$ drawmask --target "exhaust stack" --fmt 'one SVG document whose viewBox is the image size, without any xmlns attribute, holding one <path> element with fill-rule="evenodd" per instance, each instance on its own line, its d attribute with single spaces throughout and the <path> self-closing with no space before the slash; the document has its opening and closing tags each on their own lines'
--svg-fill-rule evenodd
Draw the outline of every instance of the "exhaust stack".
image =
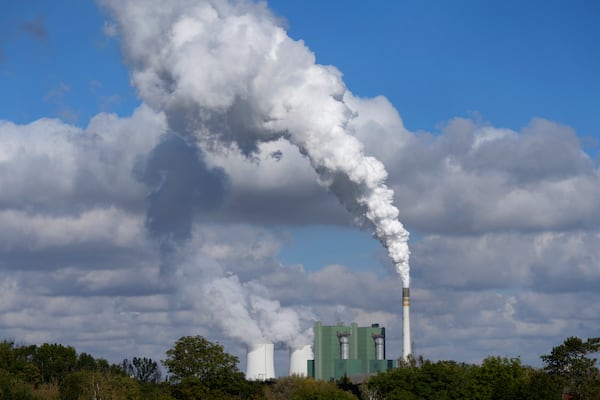
<svg viewBox="0 0 600 400">
<path fill-rule="evenodd" d="M 373 334 L 372 336 L 374 341 L 376 353 L 376 360 L 384 360 L 385 358 L 385 336 L 382 334 Z"/>
<path fill-rule="evenodd" d="M 290 355 L 289 376 L 295 375 L 297 376 L 306 377 L 308 374 L 307 366 L 308 360 L 314 359 L 314 357 L 311 345 L 307 345 L 303 346 L 294 348 L 290 347 Z"/>
<path fill-rule="evenodd" d="M 411 353 L 412 353 L 411 348 L 410 322 L 410 317 L 409 313 L 410 309 L 410 297 L 409 288 L 403 288 L 403 296 L 402 294 L 403 302 L 403 356 L 406 361 Z"/>
<path fill-rule="evenodd" d="M 247 360 L 246 379 L 251 380 L 258 380 L 263 381 L 275 378 L 274 369 L 274 343 L 264 343 L 262 344 L 256 344 L 249 347 L 247 354 Z"/>
<path fill-rule="evenodd" d="M 337 336 L 339 340 L 340 348 L 340 359 L 343 360 L 348 360 L 349 358 L 350 349 L 349 340 L 350 333 L 348 332 L 339 332 L 338 331 Z"/>
</svg>

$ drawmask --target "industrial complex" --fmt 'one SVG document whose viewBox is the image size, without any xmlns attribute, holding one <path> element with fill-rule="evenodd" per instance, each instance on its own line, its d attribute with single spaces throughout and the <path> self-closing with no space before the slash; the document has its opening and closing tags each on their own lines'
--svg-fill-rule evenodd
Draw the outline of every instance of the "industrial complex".
<svg viewBox="0 0 600 400">
<path fill-rule="evenodd" d="M 385 328 L 376 324 L 366 327 L 360 327 L 355 323 L 348 325 L 341 323 L 334 325 L 324 325 L 318 320 L 314 326 L 314 341 L 312 346 L 308 345 L 290 349 L 290 362 L 289 375 L 307 376 L 322 380 L 335 380 L 345 377 L 351 377 L 368 375 L 393 368 L 397 366 L 396 360 L 386 359 L 386 337 Z M 253 380 L 266 380 L 275 378 L 273 358 L 274 345 L 270 343 L 264 343 L 248 347 L 246 378 Z"/>
</svg>

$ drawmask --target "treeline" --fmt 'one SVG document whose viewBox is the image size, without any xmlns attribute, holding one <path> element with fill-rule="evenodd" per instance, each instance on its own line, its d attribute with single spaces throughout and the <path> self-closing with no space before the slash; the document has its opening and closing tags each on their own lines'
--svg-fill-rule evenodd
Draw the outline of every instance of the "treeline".
<svg viewBox="0 0 600 400">
<path fill-rule="evenodd" d="M 135 357 L 131 360 L 125 359 L 119 364 L 111 364 L 107 361 L 59 344 L 19 345 L 7 340 L 0 342 L 0 399 L 5 400 L 118 400 L 122 399 L 135 400 L 169 399 L 176 400 L 208 399 L 215 400 L 237 399 L 260 400 L 415 400 L 420 399 L 537 400 L 568 399 L 577 400 L 600 399 L 600 377 L 595 358 L 589 357 L 600 350 L 600 338 L 592 338 L 585 341 L 575 337 L 567 338 L 563 344 L 553 348 L 550 354 L 541 356 L 545 368 L 540 369 L 524 366 L 518 358 L 488 357 L 479 365 L 445 361 L 432 362 L 421 357 L 400 362 L 400 367 L 359 381 L 345 378 L 337 382 L 327 382 L 297 377 L 288 377 L 266 382 L 253 382 L 245 380 L 244 375 L 238 368 L 238 358 L 223 351 L 223 347 L 200 336 L 180 338 L 167 353 L 162 363 L 168 373 L 164 379 L 158 363 L 148 358 Z"/>
</svg>

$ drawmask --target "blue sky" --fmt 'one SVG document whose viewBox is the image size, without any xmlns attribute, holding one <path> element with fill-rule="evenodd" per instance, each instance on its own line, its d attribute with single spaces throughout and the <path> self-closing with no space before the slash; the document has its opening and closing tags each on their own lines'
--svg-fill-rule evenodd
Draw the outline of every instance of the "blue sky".
<svg viewBox="0 0 600 400">
<path fill-rule="evenodd" d="M 499 126 L 518 130 L 534 116 L 549 118 L 573 126 L 581 136 L 597 136 L 592 116 L 599 108 L 600 78 L 596 70 L 600 60 L 597 19 L 600 14 L 600 6 L 592 1 L 576 1 L 566 5 L 563 1 L 495 2 L 461 1 L 392 2 L 384 1 L 369 3 L 351 0 L 343 3 L 310 1 L 301 2 L 271 1 L 268 5 L 287 21 L 290 37 L 303 40 L 315 54 L 319 63 L 335 65 L 343 72 L 346 84 L 353 92 L 362 96 L 386 95 L 400 111 L 407 127 L 413 130 L 435 130 L 436 124 L 458 116 L 479 113 L 483 119 Z M 63 82 L 71 88 L 65 95 L 64 102 L 81 115 L 78 122 L 82 125 L 102 107 L 101 96 L 119 96 L 119 101 L 105 106 L 111 111 L 126 115 L 138 102 L 128 83 L 127 70 L 122 63 L 116 42 L 105 37 L 102 30 L 106 17 L 93 2 L 57 2 L 50 6 L 47 2 L 29 0 L 2 5 L 2 85 L 15 96 L 2 96 L 2 117 L 24 122 L 56 114 L 56 104 L 44 97 Z M 26 30 L 26 24 L 43 23 L 47 36 L 37 37 Z M 103 84 L 98 88 L 91 87 L 94 80 Z"/>
<path fill-rule="evenodd" d="M 290 36 L 305 41 L 316 54 L 318 62 L 337 66 L 344 73 L 345 81 L 354 92 L 364 96 L 386 95 L 400 111 L 407 127 L 413 130 L 434 130 L 437 123 L 473 112 L 480 113 L 482 118 L 498 126 L 517 129 L 524 125 L 535 115 L 567 123 L 583 135 L 597 135 L 593 116 L 600 107 L 600 80 L 597 71 L 600 60 L 597 19 L 600 14 L 600 5 L 591 1 L 577 1 L 567 4 L 562 1 L 515 1 L 493 2 L 466 1 L 346 2 L 297 2 L 275 1 L 269 4 L 288 20 Z"/>
<path fill-rule="evenodd" d="M 51 5 L 43 1 L 8 2 L 2 6 L 2 24 L 0 39 L 3 59 L 1 69 L 2 86 L 13 95 L 1 97 L 2 118 L 25 123 L 43 117 L 60 117 L 60 110 L 70 109 L 72 121 L 84 127 L 90 118 L 100 111 L 111 111 L 127 116 L 139 102 L 130 86 L 127 70 L 122 63 L 117 43 L 104 35 L 102 28 L 106 19 L 94 2 L 72 2 L 60 1 Z"/>
<path fill-rule="evenodd" d="M 24 342 L 59 341 L 111 359 L 130 349 L 159 359 L 175 338 L 194 331 L 213 335 L 243 357 L 242 341 L 214 323 L 201 305 L 203 296 L 185 298 L 219 273 L 205 271 L 206 264 L 243 283 L 258 282 L 283 309 L 310 309 L 314 317 L 333 323 L 340 319 L 387 324 L 391 353 L 401 353 L 401 318 L 392 305 L 398 301 L 398 283 L 384 250 L 367 230 L 360 230 L 334 196 L 317 183 L 315 172 L 290 144 L 278 142 L 261 145 L 260 163 L 250 163 L 239 154 L 224 154 L 174 138 L 160 139 L 179 122 L 165 119 L 171 111 L 150 95 L 139 96 L 144 84 L 130 82 L 140 68 L 134 61 L 136 35 L 144 25 L 113 1 L 103 8 L 91 1 L 26 1 L 0 5 L 0 185 L 1 236 L 7 244 L 0 249 L 5 308 L 0 307 L 0 337 L 23 337 Z M 596 308 L 581 312 L 578 304 L 600 304 L 593 288 L 600 283 L 598 154 L 600 95 L 599 5 L 592 1 L 372 1 L 274 1 L 267 5 L 278 18 L 266 22 L 283 26 L 292 40 L 302 40 L 320 64 L 336 66 L 353 98 L 343 99 L 360 116 L 350 127 L 369 155 L 376 156 L 386 166 L 400 216 L 411 234 L 415 345 L 427 357 L 476 361 L 489 354 L 521 355 L 527 363 L 539 363 L 538 356 L 568 335 L 592 336 L 600 327 Z M 60 334 L 65 328 L 19 325 L 44 303 L 49 318 L 63 304 L 78 304 L 68 322 L 73 335 Z M 180 223 L 185 240 L 172 244 L 148 227 L 150 220 Z M 102 323 L 112 328 L 110 335 L 85 330 L 86 316 L 102 303 Z M 134 319 L 140 316 L 148 330 L 163 329 L 155 339 L 134 331 Z M 168 185 L 144 176 L 176 176 Z M 183 276 L 198 284 L 190 288 L 175 278 Z M 350 290 L 366 294 L 350 300 L 345 296 Z M 152 39 L 163 37 L 147 23 Z M 281 162 L 267 156 L 281 150 Z M 560 309 L 552 296 L 559 289 Z M 238 42 L 241 50 L 254 43 Z"/>
</svg>

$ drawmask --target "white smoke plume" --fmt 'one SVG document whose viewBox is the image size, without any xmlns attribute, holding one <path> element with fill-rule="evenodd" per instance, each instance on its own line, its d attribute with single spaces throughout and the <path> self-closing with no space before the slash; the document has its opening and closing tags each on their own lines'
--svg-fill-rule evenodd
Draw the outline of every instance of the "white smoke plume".
<svg viewBox="0 0 600 400">
<path fill-rule="evenodd" d="M 362 145 L 346 127 L 355 114 L 344 102 L 345 87 L 337 68 L 315 64 L 314 56 L 301 42 L 290 39 L 263 4 L 244 1 L 151 1 L 145 2 L 106 0 L 119 25 L 125 57 L 130 66 L 132 81 L 144 102 L 164 113 L 172 130 L 196 141 L 201 148 L 212 149 L 222 146 L 234 146 L 247 156 L 257 151 L 258 143 L 285 138 L 307 157 L 323 185 L 327 186 L 352 213 L 359 224 L 372 226 L 375 235 L 387 249 L 402 278 L 404 286 L 409 287 L 408 233 L 398 220 L 398 209 L 392 204 L 393 192 L 385 184 L 387 173 L 382 163 L 372 157 L 365 156 Z M 299 317 L 295 310 L 283 308 L 251 284 L 243 284 L 235 275 L 210 280 L 204 291 L 220 317 L 217 322 L 228 335 L 250 343 L 264 340 L 292 343 L 300 330 Z"/>
<path fill-rule="evenodd" d="M 229 335 L 239 339 L 248 345 L 264 343 L 278 343 L 282 342 L 292 347 L 310 344 L 312 340 L 312 329 L 305 328 L 307 322 L 316 319 L 310 311 L 304 313 L 300 310 L 282 306 L 278 301 L 271 298 L 268 292 L 267 288 L 254 281 L 242 283 L 236 275 L 222 277 L 206 284 L 206 293 L 207 305 L 215 310 L 215 318 Z M 227 302 L 227 307 L 222 307 L 223 302 Z"/>
<path fill-rule="evenodd" d="M 321 180 L 354 215 L 359 223 L 372 225 L 375 235 L 387 249 L 401 277 L 405 287 L 409 287 L 409 266 L 408 233 L 398 219 L 399 213 L 393 202 L 393 192 L 385 184 L 387 173 L 382 163 L 376 159 L 364 155 L 362 145 L 346 128 L 354 112 L 342 101 L 346 90 L 339 71 L 333 67 L 316 64 L 314 56 L 301 41 L 291 40 L 263 3 L 219 0 L 195 1 L 186 0 L 145 2 L 105 0 L 121 27 L 124 52 L 132 71 L 132 80 L 143 100 L 155 108 L 165 111 L 170 125 L 175 131 L 194 136 L 201 142 L 235 143 L 246 155 L 255 150 L 258 142 L 285 137 L 307 156 Z"/>
<path fill-rule="evenodd" d="M 206 240 L 200 232 L 194 232 L 191 238 L 181 248 L 177 256 L 177 266 L 175 270 L 181 291 L 180 295 L 182 303 L 192 303 L 193 308 L 198 310 L 229 337 L 236 339 L 249 346 L 262 343 L 284 343 L 292 348 L 312 343 L 312 330 L 311 325 L 315 318 L 314 314 L 309 310 L 299 307 L 294 308 L 282 306 L 279 301 L 273 299 L 266 287 L 256 281 L 242 282 L 238 276 L 231 272 L 227 272 L 219 261 L 205 254 L 200 243 L 206 244 Z"/>
</svg>

